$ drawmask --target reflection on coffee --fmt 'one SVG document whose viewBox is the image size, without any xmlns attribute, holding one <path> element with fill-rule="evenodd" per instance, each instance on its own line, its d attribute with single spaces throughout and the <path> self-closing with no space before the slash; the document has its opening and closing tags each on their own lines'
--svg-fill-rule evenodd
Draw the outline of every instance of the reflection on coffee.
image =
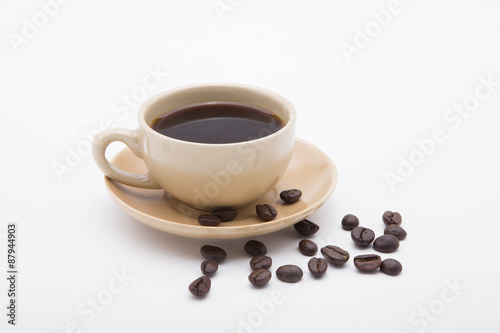
<svg viewBox="0 0 500 333">
<path fill-rule="evenodd" d="M 185 141 L 201 143 L 216 144 L 233 143 L 253 140 L 267 136 L 275 132 L 284 127 L 284 122 L 277 116 L 265 110 L 245 104 L 233 102 L 206 102 L 187 106 L 167 113 L 157 118 L 152 122 L 151 127 L 156 131 L 166 136 Z"/>
</svg>

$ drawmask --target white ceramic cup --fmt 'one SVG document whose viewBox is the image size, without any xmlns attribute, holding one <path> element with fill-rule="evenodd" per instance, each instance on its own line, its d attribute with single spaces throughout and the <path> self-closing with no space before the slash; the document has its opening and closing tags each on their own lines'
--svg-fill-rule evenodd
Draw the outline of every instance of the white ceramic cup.
<svg viewBox="0 0 500 333">
<path fill-rule="evenodd" d="M 94 138 L 93 153 L 96 163 L 106 176 L 118 182 L 135 187 L 154 189 L 162 188 L 175 198 L 189 206 L 204 210 L 226 207 L 239 208 L 250 204 L 267 192 L 277 183 L 285 172 L 291 158 L 295 140 L 296 113 L 291 103 L 283 97 L 271 91 L 252 86 L 237 84 L 194 84 L 166 91 L 149 99 L 142 104 L 138 112 L 138 128 L 134 130 L 119 128 L 114 128 L 101 132 Z M 150 126 L 155 119 L 164 114 L 194 103 L 211 102 L 209 101 L 238 102 L 263 109 L 273 113 L 285 122 L 285 126 L 273 134 L 257 139 L 242 142 L 222 144 L 210 144 L 185 141 L 172 138 L 156 132 Z M 120 141 L 126 144 L 138 158 L 142 158 L 149 172 L 143 175 L 129 173 L 112 165 L 105 157 L 106 148 L 112 141 Z"/>
</svg>

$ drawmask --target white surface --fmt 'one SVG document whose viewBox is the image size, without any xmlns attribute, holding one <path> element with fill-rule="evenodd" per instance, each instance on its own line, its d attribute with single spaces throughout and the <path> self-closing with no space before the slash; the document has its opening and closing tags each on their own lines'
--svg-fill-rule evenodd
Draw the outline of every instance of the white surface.
<svg viewBox="0 0 500 333">
<path fill-rule="evenodd" d="M 16 54 L 8 38 L 10 32 L 20 34 L 24 17 L 30 18 L 41 10 L 38 1 L 3 1 L 0 5 L 1 95 L 2 182 L 0 216 L 2 234 L 8 221 L 18 222 L 19 277 L 18 326 L 6 325 L 5 306 L 1 312 L 1 332 L 64 332 L 66 326 L 76 332 L 237 332 L 242 319 L 249 325 L 239 332 L 365 332 L 498 332 L 498 250 L 500 182 L 500 137 L 499 124 L 500 86 L 459 124 L 442 119 L 447 110 L 474 94 L 482 76 L 500 82 L 499 1 L 433 1 L 401 0 L 399 13 L 348 63 L 340 48 L 342 42 L 352 43 L 357 30 L 374 20 L 370 13 L 387 7 L 389 1 L 222 1 L 235 7 L 221 20 L 212 6 L 213 1 L 68 1 Z M 148 95 L 188 83 L 212 81 L 231 81 L 252 84 L 275 90 L 291 100 L 298 110 L 298 135 L 327 152 L 339 169 L 339 184 L 332 197 L 311 219 L 322 227 L 312 239 L 320 246 L 335 244 L 355 255 L 373 251 L 356 249 L 339 222 L 347 212 L 358 215 L 363 225 L 382 234 L 381 214 L 388 209 L 401 211 L 409 235 L 396 253 L 381 256 L 400 259 L 405 269 L 399 277 L 359 274 L 350 262 L 342 269 L 330 267 L 325 278 L 313 281 L 306 269 L 306 259 L 296 249 L 300 236 L 291 229 L 257 238 L 265 243 L 273 260 L 273 271 L 282 264 L 295 263 L 303 266 L 305 278 L 295 286 L 282 283 L 274 276 L 267 288 L 256 290 L 247 281 L 249 259 L 242 250 L 245 240 L 209 242 L 224 247 L 230 255 L 213 279 L 212 290 L 206 299 L 196 300 L 188 292 L 187 285 L 201 274 L 199 249 L 205 242 L 160 233 L 129 218 L 112 202 L 105 190 L 102 176 L 89 155 L 83 156 L 59 182 L 52 168 L 54 162 L 64 163 L 69 149 L 87 148 L 82 131 L 91 131 L 107 119 L 115 126 L 136 127 L 136 106 L 128 108 L 114 103 L 141 84 L 150 67 L 169 73 Z M 385 179 L 385 172 L 397 172 L 400 156 L 407 158 L 416 149 L 415 140 L 429 139 L 434 128 L 441 128 L 447 139 L 392 192 Z M 97 295 L 105 298 L 109 287 L 118 293 L 94 317 L 86 303 Z M 112 273 L 123 269 L 133 277 L 122 289 Z M 7 304 L 5 278 L 0 279 L 0 304 Z M 1 239 L 1 271 L 5 271 L 5 239 Z M 448 284 L 456 281 L 467 289 L 449 292 Z M 427 320 L 419 311 L 431 307 Z M 272 298 L 280 303 L 269 307 Z M 268 308 L 258 310 L 262 301 Z"/>
</svg>

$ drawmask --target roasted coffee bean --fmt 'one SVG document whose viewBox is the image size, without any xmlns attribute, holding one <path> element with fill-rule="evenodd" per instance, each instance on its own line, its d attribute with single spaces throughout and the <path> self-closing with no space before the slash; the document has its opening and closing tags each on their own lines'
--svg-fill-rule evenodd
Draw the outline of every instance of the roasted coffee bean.
<svg viewBox="0 0 500 333">
<path fill-rule="evenodd" d="M 262 269 L 260 268 L 269 269 L 272 265 L 272 258 L 264 255 L 257 255 L 251 259 L 250 264 L 251 269 L 253 270 Z"/>
<path fill-rule="evenodd" d="M 316 254 L 318 250 L 318 246 L 312 241 L 305 239 L 300 241 L 298 247 L 299 247 L 299 251 L 304 255 L 308 256 L 312 256 Z"/>
<path fill-rule="evenodd" d="M 351 214 L 346 214 L 348 215 L 345 215 L 341 222 L 343 230 L 351 230 L 359 226 L 359 220 L 355 215 Z"/>
<path fill-rule="evenodd" d="M 244 249 L 249 255 L 254 256 L 259 255 L 263 255 L 267 253 L 267 249 L 265 245 L 262 242 L 254 240 L 249 240 L 251 241 L 246 242 L 244 246 Z"/>
<path fill-rule="evenodd" d="M 382 219 L 385 224 L 388 225 L 393 224 L 400 225 L 402 222 L 402 216 L 397 212 L 388 211 L 384 212 Z"/>
<path fill-rule="evenodd" d="M 380 256 L 375 254 L 368 254 L 366 255 L 361 255 L 354 257 L 353 261 L 356 268 L 362 271 L 366 271 L 369 272 L 377 270 L 381 265 L 382 260 Z"/>
<path fill-rule="evenodd" d="M 202 262 L 201 266 L 201 270 L 204 275 L 209 276 L 213 276 L 216 272 L 218 270 L 218 266 L 217 262 L 210 260 L 206 260 Z"/>
<path fill-rule="evenodd" d="M 272 206 L 268 204 L 260 204 L 256 206 L 256 212 L 259 218 L 264 221 L 270 221 L 274 219 L 277 215 L 277 213 L 276 209 Z"/>
<path fill-rule="evenodd" d="M 308 267 L 312 275 L 316 277 L 320 277 L 324 275 L 326 273 L 328 266 L 327 262 L 325 259 L 319 258 L 313 257 L 315 258 L 310 259 L 308 263 Z"/>
<path fill-rule="evenodd" d="M 321 252 L 326 259 L 332 263 L 336 265 L 342 265 L 346 263 L 349 259 L 349 253 L 339 247 L 331 245 L 329 245 L 322 248 Z"/>
<path fill-rule="evenodd" d="M 237 215 L 237 211 L 233 209 L 218 209 L 212 211 L 212 215 L 218 216 L 220 218 L 221 222 L 228 222 L 234 219 Z"/>
<path fill-rule="evenodd" d="M 291 190 L 286 190 L 281 192 L 280 194 L 280 198 L 286 203 L 288 204 L 297 202 L 300 198 L 302 196 L 302 192 L 300 190 L 296 189 L 289 189 Z"/>
<path fill-rule="evenodd" d="M 221 248 L 219 247 L 209 245 L 205 245 L 201 247 L 200 251 L 202 256 L 206 259 L 211 260 L 217 262 L 221 262 L 225 260 L 227 256 L 226 252 Z"/>
<path fill-rule="evenodd" d="M 294 225 L 295 230 L 299 233 L 303 235 L 308 236 L 315 234 L 319 229 L 318 225 L 306 219 L 303 220 L 295 224 Z"/>
<path fill-rule="evenodd" d="M 265 285 L 270 281 L 272 274 L 268 269 L 260 268 L 261 269 L 254 270 L 248 277 L 249 280 L 251 284 L 255 286 L 260 287 Z"/>
<path fill-rule="evenodd" d="M 188 288 L 191 293 L 196 296 L 201 297 L 207 295 L 210 290 L 211 286 L 211 282 L 210 278 L 206 276 L 202 276 L 191 283 Z"/>
<path fill-rule="evenodd" d="M 396 237 L 396 236 L 390 234 L 386 234 L 386 235 L 381 236 L 376 239 L 375 240 L 373 244 L 373 248 L 378 251 L 381 252 L 388 253 L 396 251 L 399 247 L 399 241 Z"/>
<path fill-rule="evenodd" d="M 391 224 L 386 227 L 384 231 L 384 234 L 389 234 L 393 235 L 401 241 L 402 240 L 406 238 L 407 234 L 407 233 L 404 229 L 397 225 Z"/>
<path fill-rule="evenodd" d="M 284 265 L 280 267 L 279 267 L 276 272 L 276 277 L 277 275 L 278 279 L 284 282 L 288 282 L 292 283 L 297 282 L 303 277 L 303 272 L 301 268 L 295 265 Z"/>
<path fill-rule="evenodd" d="M 351 232 L 351 237 L 354 243 L 358 245 L 359 246 L 367 246 L 373 241 L 375 237 L 375 233 L 370 229 L 362 227 L 355 227 Z"/>
<path fill-rule="evenodd" d="M 394 259 L 386 259 L 382 261 L 380 268 L 383 273 L 390 275 L 397 275 L 401 272 L 403 268 L 400 262 Z"/>
<path fill-rule="evenodd" d="M 206 226 L 216 226 L 220 224 L 221 223 L 221 219 L 217 216 L 213 215 L 201 215 L 198 217 L 198 221 L 201 225 Z"/>
</svg>

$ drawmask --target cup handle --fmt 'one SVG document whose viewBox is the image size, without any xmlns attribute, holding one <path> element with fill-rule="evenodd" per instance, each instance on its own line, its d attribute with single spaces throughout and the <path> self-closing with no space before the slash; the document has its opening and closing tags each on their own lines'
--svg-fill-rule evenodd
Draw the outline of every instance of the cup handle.
<svg viewBox="0 0 500 333">
<path fill-rule="evenodd" d="M 103 131 L 95 136 L 93 142 L 93 156 L 98 167 L 102 170 L 105 175 L 114 180 L 124 184 L 140 188 L 157 189 L 161 188 L 157 182 L 152 178 L 149 172 L 143 175 L 130 173 L 122 170 L 114 166 L 106 159 L 105 154 L 107 148 L 109 144 L 115 141 L 120 141 L 127 145 L 137 157 L 142 158 L 143 154 L 138 141 L 136 131 L 123 128 L 116 128 Z"/>
</svg>

